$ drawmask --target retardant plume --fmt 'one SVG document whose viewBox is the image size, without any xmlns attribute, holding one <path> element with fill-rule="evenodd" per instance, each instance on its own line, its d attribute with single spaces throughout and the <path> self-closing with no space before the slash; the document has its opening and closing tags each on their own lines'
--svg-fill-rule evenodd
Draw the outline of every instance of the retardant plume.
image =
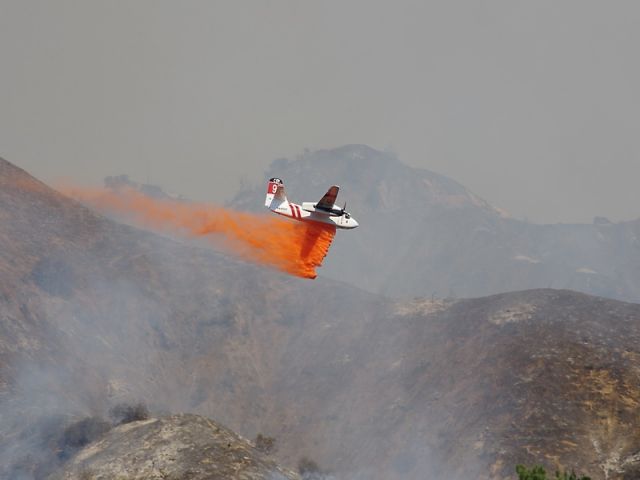
<svg viewBox="0 0 640 480">
<path fill-rule="evenodd" d="M 216 206 L 190 203 L 180 201 L 150 198 L 132 189 L 107 190 L 68 187 L 61 189 L 68 195 L 102 212 L 123 215 L 129 220 L 148 228 L 206 238 L 216 245 L 222 242 L 231 252 L 248 261 L 272 267 L 299 277 L 313 278 L 317 276 L 315 268 L 320 266 L 327 253 L 335 234 L 335 227 L 286 220 L 270 215 L 262 215 L 240 212 Z"/>
</svg>

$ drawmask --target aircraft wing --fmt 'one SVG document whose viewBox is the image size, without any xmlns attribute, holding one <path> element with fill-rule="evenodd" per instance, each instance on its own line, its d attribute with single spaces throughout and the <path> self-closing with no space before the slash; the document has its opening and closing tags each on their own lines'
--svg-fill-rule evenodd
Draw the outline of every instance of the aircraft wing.
<svg viewBox="0 0 640 480">
<path fill-rule="evenodd" d="M 330 210 L 332 209 L 338 194 L 339 186 L 331 186 L 325 194 L 316 205 L 316 208 L 324 210 Z"/>
</svg>

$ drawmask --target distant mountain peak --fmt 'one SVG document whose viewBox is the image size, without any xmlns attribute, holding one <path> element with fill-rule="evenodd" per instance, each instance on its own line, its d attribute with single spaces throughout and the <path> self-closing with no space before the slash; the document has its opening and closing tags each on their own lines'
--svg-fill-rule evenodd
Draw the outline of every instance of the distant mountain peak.
<svg viewBox="0 0 640 480">
<path fill-rule="evenodd" d="M 492 205 L 453 179 L 426 169 L 406 165 L 393 153 L 358 144 L 350 144 L 335 148 L 304 152 L 292 159 L 277 159 L 265 171 L 265 179 L 276 175 L 284 180 L 289 198 L 299 201 L 316 201 L 332 183 L 341 186 L 338 205 L 346 201 L 349 211 L 361 222 L 358 231 L 338 236 L 323 269 L 323 275 L 350 283 L 373 292 L 395 295 L 423 295 L 439 297 L 478 296 L 509 290 L 550 287 L 567 288 L 620 299 L 638 300 L 640 293 L 639 265 L 637 252 L 640 235 L 640 221 L 617 224 L 597 217 L 591 225 L 537 225 L 511 218 L 507 212 Z M 240 210 L 263 211 L 264 186 L 262 182 L 258 186 L 242 189 L 229 205 Z"/>
<path fill-rule="evenodd" d="M 331 154 L 349 156 L 355 160 L 362 159 L 380 159 L 389 162 L 400 163 L 397 157 L 394 153 L 387 151 L 379 150 L 364 144 L 348 144 L 330 149 L 321 149 L 314 153 L 326 152 Z"/>
<path fill-rule="evenodd" d="M 276 176 L 284 179 L 289 196 L 293 199 L 313 201 L 317 195 L 319 199 L 329 185 L 338 184 L 342 189 L 340 196 L 341 201 L 345 200 L 357 211 L 413 211 L 437 208 L 478 208 L 501 217 L 507 216 L 505 212 L 494 207 L 454 180 L 426 169 L 412 167 L 401 162 L 393 152 L 379 150 L 363 144 L 348 144 L 340 147 L 311 151 L 307 149 L 293 160 L 282 158 L 273 161 L 265 173 L 265 178 Z M 230 203 L 237 208 L 255 210 L 255 205 L 262 205 L 257 199 L 262 195 L 263 185 L 258 185 L 255 189 L 242 191 Z"/>
</svg>

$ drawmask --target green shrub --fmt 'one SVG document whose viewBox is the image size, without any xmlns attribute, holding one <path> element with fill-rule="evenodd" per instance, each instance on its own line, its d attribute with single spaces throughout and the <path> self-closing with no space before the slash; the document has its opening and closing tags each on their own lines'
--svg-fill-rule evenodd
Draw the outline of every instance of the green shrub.
<svg viewBox="0 0 640 480">
<path fill-rule="evenodd" d="M 557 470 L 553 478 L 547 476 L 545 469 L 541 466 L 534 466 L 530 469 L 522 465 L 517 465 L 516 470 L 519 480 L 592 480 L 587 476 L 582 476 L 578 477 L 573 470 L 571 473 L 565 472 L 559 472 Z"/>
</svg>

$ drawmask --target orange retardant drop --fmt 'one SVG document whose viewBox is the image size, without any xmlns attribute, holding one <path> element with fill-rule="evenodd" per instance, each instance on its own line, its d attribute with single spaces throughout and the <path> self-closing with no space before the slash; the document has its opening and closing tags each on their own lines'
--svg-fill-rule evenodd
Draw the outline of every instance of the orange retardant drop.
<svg viewBox="0 0 640 480">
<path fill-rule="evenodd" d="M 328 251 L 335 234 L 335 227 L 316 223 L 281 219 L 272 214 L 261 215 L 237 211 L 215 206 L 149 198 L 132 189 L 121 189 L 114 191 L 103 189 L 89 189 L 72 187 L 62 189 L 66 194 L 102 212 L 124 216 L 128 220 L 141 226 L 167 232 L 185 234 L 189 236 L 209 238 L 213 244 L 219 244 L 221 239 L 232 253 L 247 261 L 275 268 L 295 276 L 314 279 L 317 275 L 315 269 L 320 266 Z"/>
</svg>

